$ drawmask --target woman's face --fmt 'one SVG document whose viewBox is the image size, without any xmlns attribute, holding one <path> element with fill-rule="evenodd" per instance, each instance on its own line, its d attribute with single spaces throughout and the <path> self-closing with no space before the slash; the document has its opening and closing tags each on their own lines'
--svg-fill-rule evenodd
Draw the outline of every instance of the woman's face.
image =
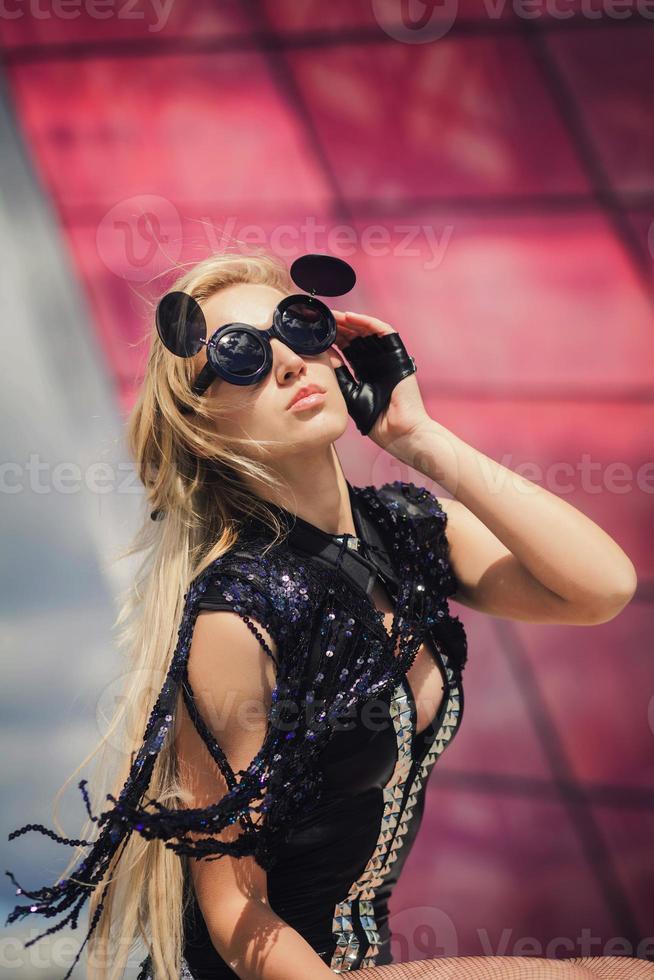
<svg viewBox="0 0 654 980">
<path fill-rule="evenodd" d="M 320 354 L 311 356 L 298 354 L 278 339 L 273 337 L 271 344 L 273 357 L 271 369 L 261 381 L 247 386 L 234 385 L 220 378 L 215 379 L 205 395 L 215 413 L 217 431 L 224 435 L 245 438 L 252 444 L 239 448 L 252 458 L 280 459 L 333 443 L 345 430 L 348 420 L 347 406 L 333 370 L 344 362 L 333 347 Z M 271 327 L 274 308 L 286 294 L 270 286 L 258 284 L 238 284 L 224 288 L 200 303 L 208 325 L 207 340 L 222 325 L 232 322 L 245 323 L 262 330 Z M 289 410 L 288 406 L 295 393 L 303 387 L 314 383 L 322 387 L 325 396 L 316 405 Z M 259 446 L 267 440 L 275 441 L 261 457 Z"/>
</svg>

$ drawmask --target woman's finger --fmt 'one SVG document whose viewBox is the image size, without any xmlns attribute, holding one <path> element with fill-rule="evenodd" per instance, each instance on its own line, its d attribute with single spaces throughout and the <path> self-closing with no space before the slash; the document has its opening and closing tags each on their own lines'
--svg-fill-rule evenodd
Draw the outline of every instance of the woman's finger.
<svg viewBox="0 0 654 980">
<path fill-rule="evenodd" d="M 360 336 L 360 334 L 352 333 L 346 333 L 341 331 L 337 331 L 335 343 L 342 348 L 346 347 L 354 340 L 356 336 Z"/>
<path fill-rule="evenodd" d="M 353 329 L 358 333 L 363 335 L 372 333 L 385 334 L 394 332 L 394 328 L 384 321 L 370 315 L 357 313 L 353 311 L 339 311 L 331 310 L 336 320 L 339 325 Z"/>
</svg>

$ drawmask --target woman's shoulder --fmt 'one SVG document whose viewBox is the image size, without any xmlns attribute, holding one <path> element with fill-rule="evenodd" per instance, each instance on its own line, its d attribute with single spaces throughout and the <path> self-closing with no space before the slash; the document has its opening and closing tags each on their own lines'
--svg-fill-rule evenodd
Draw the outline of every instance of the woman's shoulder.
<svg viewBox="0 0 654 980">
<path fill-rule="evenodd" d="M 424 486 L 419 486 L 412 482 L 396 480 L 377 486 L 354 487 L 354 492 L 364 499 L 377 515 L 377 521 L 387 527 L 393 539 L 408 546 L 418 561 L 426 558 L 430 561 L 437 557 L 449 561 L 448 546 L 446 532 L 448 517 L 447 513 L 436 496 Z"/>
<path fill-rule="evenodd" d="M 435 519 L 445 523 L 447 515 L 438 498 L 429 490 L 412 482 L 396 480 L 387 482 L 378 487 L 369 486 L 356 489 L 376 499 L 393 513 L 401 517 L 410 517 L 416 519 Z"/>
<path fill-rule="evenodd" d="M 418 565 L 436 592 L 443 597 L 451 596 L 456 592 L 457 584 L 451 561 L 450 549 L 447 534 L 448 514 L 432 491 L 413 482 L 396 480 L 385 483 L 378 487 L 355 488 L 374 507 L 379 508 L 380 522 L 387 524 L 391 539 L 406 560 Z"/>
<path fill-rule="evenodd" d="M 285 634 L 293 623 L 297 622 L 304 607 L 308 602 L 310 584 L 303 568 L 290 550 L 282 547 L 266 548 L 266 542 L 246 537 L 210 564 L 196 580 L 195 587 L 199 594 L 198 609 L 231 610 L 246 614 L 265 625 L 276 638 Z"/>
</svg>

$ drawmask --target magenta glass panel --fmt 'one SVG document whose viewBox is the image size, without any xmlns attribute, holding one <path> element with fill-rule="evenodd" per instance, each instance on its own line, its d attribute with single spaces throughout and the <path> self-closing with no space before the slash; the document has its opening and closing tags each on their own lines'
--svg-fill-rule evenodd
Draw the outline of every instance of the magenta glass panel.
<svg viewBox="0 0 654 980">
<path fill-rule="evenodd" d="M 633 602 L 620 616 L 610 622 L 583 629 L 572 626 L 537 627 L 521 624 L 516 627 L 549 714 L 556 726 L 558 735 L 575 776 L 582 784 L 599 783 L 650 790 L 654 784 L 654 756 L 652 749 L 654 714 L 651 701 L 653 696 L 651 655 L 644 655 L 648 646 L 646 638 L 651 615 L 648 605 Z"/>
<path fill-rule="evenodd" d="M 394 956 L 399 960 L 424 958 L 434 955 L 581 955 L 577 936 L 592 924 L 593 933 L 606 941 L 615 934 L 611 916 L 568 811 L 559 801 L 510 793 L 496 794 L 440 785 L 428 798 L 420 834 L 391 901 L 390 925 L 394 938 Z"/>
<path fill-rule="evenodd" d="M 246 6 L 237 0 L 221 0 L 220 4 L 209 0 L 176 0 L 154 4 L 151 0 L 130 0 L 130 2 L 105 3 L 47 4 L 34 5 L 40 15 L 34 15 L 29 4 L 7 4 L 5 9 L 13 15 L 0 17 L 0 44 L 9 49 L 25 45 L 46 47 L 60 44 L 109 43 L 113 41 L 141 41 L 152 44 L 177 38 L 207 40 L 243 36 L 250 32 L 253 25 Z"/>
<path fill-rule="evenodd" d="M 600 34 L 606 23 L 612 21 L 611 27 L 619 29 L 627 21 L 629 31 L 636 26 L 647 26 L 651 16 L 648 5 L 640 0 L 621 0 L 617 3 L 612 3 L 605 0 L 538 0 L 524 0 L 525 19 L 542 20 L 546 26 L 556 30 L 560 27 L 566 28 L 568 21 L 575 30 L 581 30 L 584 25 L 589 28 L 588 35 L 594 27 L 600 27 Z M 614 45 L 619 49 L 623 35 L 611 30 Z M 522 7 L 520 0 L 516 0 L 516 7 L 519 12 Z"/>
<path fill-rule="evenodd" d="M 651 864 L 652 842 L 654 838 L 654 812 L 652 807 L 625 807 L 597 806 L 593 808 L 593 815 L 611 855 L 614 867 L 621 886 L 628 897 L 640 927 L 643 940 L 639 951 L 637 946 L 633 954 L 643 956 L 652 954 L 651 917 L 652 869 Z"/>
<path fill-rule="evenodd" d="M 514 37 L 486 39 L 473 37 L 445 39 L 429 44 L 338 46 L 321 50 L 318 58 L 312 50 L 291 52 L 288 56 L 333 170 L 339 174 L 339 188 L 351 202 L 376 202 L 376 208 L 425 194 L 445 199 L 450 195 L 502 194 L 509 196 L 542 192 L 585 192 L 588 184 L 570 147 L 550 97 L 523 42 Z"/>
<path fill-rule="evenodd" d="M 466 773 L 507 779 L 525 780 L 531 778 L 548 781 L 551 776 L 547 760 L 517 680 L 513 675 L 500 638 L 497 634 L 490 619 L 452 601 L 451 612 L 459 616 L 467 629 L 469 647 L 464 708 L 465 720 L 454 741 L 438 762 L 439 770 L 451 772 L 458 777 Z"/>
<path fill-rule="evenodd" d="M 372 0 L 368 3 L 353 3 L 349 0 L 331 0 L 330 4 L 317 0 L 264 0 L 263 6 L 270 24 L 283 33 L 330 31 L 348 33 L 357 28 L 367 28 L 367 37 L 374 37 L 376 33 L 384 33 L 392 39 L 409 38 L 415 43 L 432 43 L 424 38 L 440 38 L 459 22 L 477 18 L 492 21 L 514 17 L 512 4 L 503 0 L 443 0 L 433 5 L 421 2 L 401 3 L 396 0 Z"/>
<path fill-rule="evenodd" d="M 371 242 L 359 260 L 371 301 L 370 311 L 412 339 L 421 368 L 421 378 L 430 390 L 445 384 L 450 390 L 470 386 L 503 394 L 510 390 L 536 394 L 538 386 L 551 397 L 552 385 L 564 394 L 566 390 L 627 394 L 630 388 L 652 384 L 654 350 L 651 308 L 630 258 L 602 214 L 476 217 L 424 210 L 418 219 L 405 213 L 392 220 L 357 221 L 360 242 Z"/>
<path fill-rule="evenodd" d="M 145 72 L 140 58 L 103 59 L 78 62 L 58 61 L 14 67 L 10 74 L 17 111 L 27 138 L 34 143 L 46 186 L 64 208 L 112 207 L 124 199 L 154 193 L 191 212 L 197 218 L 206 204 L 227 201 L 237 213 L 250 202 L 280 209 L 324 202 L 327 188 L 324 177 L 307 151 L 304 136 L 293 112 L 280 95 L 260 54 L 251 53 L 209 57 L 173 56 L 149 60 Z M 253 127 L 250 116 L 254 108 L 266 118 L 266 126 Z"/>
<path fill-rule="evenodd" d="M 579 30 L 563 33 L 553 33 L 548 40 L 548 46 L 556 58 L 578 105 L 600 161 L 607 171 L 612 184 L 622 192 L 654 191 L 654 76 L 651 69 L 654 46 L 654 22 L 635 28 L 632 22 L 643 20 L 637 12 L 632 12 L 630 25 L 618 32 L 603 30 Z"/>
<path fill-rule="evenodd" d="M 631 210 L 628 212 L 630 221 L 636 232 L 641 244 L 642 251 L 645 257 L 645 261 L 651 270 L 654 266 L 654 203 L 648 207 L 637 210 Z"/>
</svg>

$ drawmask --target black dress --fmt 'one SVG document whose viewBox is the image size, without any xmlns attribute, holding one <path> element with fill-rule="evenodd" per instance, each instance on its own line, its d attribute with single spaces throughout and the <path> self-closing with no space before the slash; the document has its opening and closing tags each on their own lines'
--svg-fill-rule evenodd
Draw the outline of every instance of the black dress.
<svg viewBox="0 0 654 980">
<path fill-rule="evenodd" d="M 184 859 L 186 899 L 182 978 L 205 980 L 237 976 L 213 947 L 191 885 L 187 859 L 211 855 L 253 855 L 265 870 L 270 908 L 301 934 L 336 973 L 391 962 L 388 902 L 422 821 L 427 776 L 458 730 L 463 712 L 462 672 L 467 658 L 466 634 L 459 618 L 450 614 L 447 600 L 456 590 L 446 534 L 447 517 L 436 498 L 424 488 L 398 481 L 379 487 L 348 487 L 357 537 L 331 535 L 281 507 L 276 510 L 289 527 L 286 539 L 270 548 L 270 532 L 254 517 L 244 522 L 237 544 L 196 578 L 187 592 L 177 648 L 128 780 L 117 801 L 98 820 L 104 829 L 72 881 L 60 885 L 69 903 L 86 898 L 77 881 L 95 881 L 129 832 L 163 840 Z M 243 618 L 277 666 L 275 687 L 264 744 L 247 768 L 236 774 L 197 710 L 186 669 L 194 625 L 199 609 L 232 610 Z M 231 788 L 219 802 L 203 809 L 170 809 L 144 797 L 153 765 L 170 728 L 180 693 L 198 732 Z M 443 696 L 435 717 L 423 732 L 416 734 L 416 704 L 406 673 L 424 641 L 435 657 L 443 678 Z M 370 596 L 377 577 L 391 598 L 394 614 L 390 633 Z M 62 890 L 45 889 L 30 894 L 42 912 L 62 897 Z M 215 832 L 237 823 L 241 834 L 232 842 L 218 841 Z M 276 658 L 257 627 L 264 626 L 276 640 Z M 152 977 L 148 957 L 141 963 L 140 980 Z M 255 824 L 251 818 L 255 812 L 265 816 Z M 26 914 L 25 907 L 17 907 L 12 915 Z"/>
<path fill-rule="evenodd" d="M 452 739 L 460 724 L 463 702 L 459 668 L 461 647 L 456 648 L 459 664 L 436 642 L 433 646 L 444 681 L 443 699 L 433 720 L 418 736 L 416 732 L 416 705 L 408 679 L 379 699 L 376 716 L 370 708 L 372 700 L 358 710 L 350 728 L 337 733 L 319 756 L 324 778 L 322 798 L 295 826 L 266 877 L 271 909 L 305 938 L 330 967 L 341 971 L 391 962 L 388 902 L 422 821 L 427 776 L 441 752 Z M 371 505 L 371 490 L 349 487 L 358 539 L 344 543 L 371 560 L 395 605 L 399 572 L 393 565 L 387 539 Z M 186 918 L 185 963 L 191 977 L 201 980 L 236 976 L 214 949 L 191 887 Z M 344 544 L 341 536 L 331 535 L 296 516 L 285 546 L 297 554 L 336 568 Z M 381 497 L 389 504 L 393 498 L 407 510 L 418 502 L 422 491 L 408 485 L 382 488 Z M 226 601 L 219 582 L 213 582 L 198 605 L 203 609 L 233 609 L 233 601 Z M 355 590 L 372 586 L 370 570 L 360 562 L 360 569 L 340 566 L 340 573 Z M 443 559 L 445 540 L 435 535 L 433 562 Z M 321 661 L 320 633 L 316 629 L 311 650 L 316 663 Z"/>
</svg>

